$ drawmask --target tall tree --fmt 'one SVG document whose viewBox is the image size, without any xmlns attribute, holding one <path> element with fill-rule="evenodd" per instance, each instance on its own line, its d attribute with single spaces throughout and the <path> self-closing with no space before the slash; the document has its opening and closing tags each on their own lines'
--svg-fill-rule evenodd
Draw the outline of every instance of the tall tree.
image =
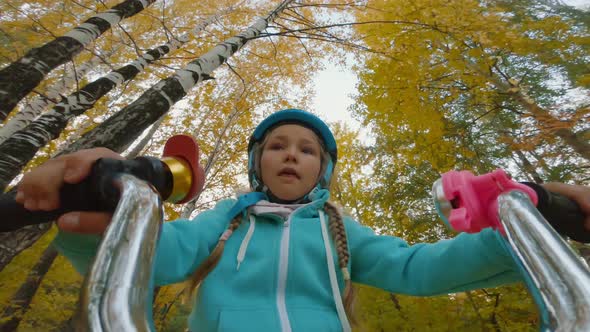
<svg viewBox="0 0 590 332">
<path fill-rule="evenodd" d="M 63 256 L 58 255 L 51 266 L 48 272 L 44 275 L 43 280 L 30 303 L 29 308 L 23 316 L 18 328 L 19 331 L 41 330 L 46 331 L 56 330 L 55 328 L 65 323 L 76 312 L 79 296 L 79 290 L 83 283 L 83 279 Z"/>
<path fill-rule="evenodd" d="M 22 110 L 17 113 L 6 122 L 0 130 L 0 143 L 5 141 L 16 132 L 24 128 L 48 108 L 56 104 L 63 94 L 72 89 L 86 74 L 97 66 L 100 62 L 101 58 L 97 56 L 77 67 L 72 66 L 71 70 L 67 71 L 64 78 L 54 85 L 48 87 L 46 92 L 34 98 L 24 106 Z M 111 54 L 106 54 L 104 58 L 108 58 Z"/>
<path fill-rule="evenodd" d="M 16 133 L 0 144 L 0 188 L 2 192 L 10 182 L 34 156 L 37 151 L 49 141 L 57 138 L 67 125 L 70 119 L 80 115 L 92 107 L 99 99 L 118 86 L 133 79 L 143 71 L 145 67 L 169 53 L 174 51 L 189 40 L 190 34 L 187 33 L 172 41 L 149 50 L 140 57 L 129 64 L 117 69 L 102 77 L 86 85 L 66 98 L 25 128 Z M 224 12 L 209 17 L 193 29 L 192 33 L 197 34 L 219 18 Z"/>
<path fill-rule="evenodd" d="M 32 268 L 27 277 L 19 289 L 10 300 L 9 304 L 0 315 L 0 331 L 15 331 L 19 324 L 24 314 L 28 309 L 31 301 L 43 279 L 58 254 L 55 248 L 51 245 L 45 249 L 36 265 Z"/>
<path fill-rule="evenodd" d="M 216 160 L 219 159 L 219 154 L 220 154 L 222 145 L 227 138 L 227 133 L 230 128 L 234 125 L 234 123 L 239 116 L 241 111 L 236 108 L 226 119 L 224 124 L 215 142 L 214 147 L 208 155 L 206 159 L 206 163 L 204 167 L 204 174 L 206 183 L 209 182 L 209 176 L 210 172 L 213 167 Z M 187 203 L 182 209 L 181 218 L 188 219 L 193 211 L 195 210 L 195 205 L 198 200 L 200 196 L 200 192 L 192 201 Z"/>
<path fill-rule="evenodd" d="M 92 17 L 63 36 L 59 37 L 43 46 L 30 50 L 24 57 L 0 70 L 0 120 L 4 120 L 20 100 L 33 90 L 50 71 L 69 60 L 86 46 L 101 35 L 113 25 L 128 17 L 134 16 L 156 0 L 127 0 L 113 7 L 109 10 Z"/>
<path fill-rule="evenodd" d="M 508 128 L 527 141 L 531 148 L 556 143 L 548 141 L 560 131 L 569 139 L 565 143 L 585 157 L 585 142 L 579 135 L 587 117 L 585 107 L 563 107 L 561 112 L 542 112 L 554 107 L 558 98 L 564 91 L 560 89 L 552 89 L 548 83 L 550 75 L 558 74 L 561 67 L 585 54 L 583 48 L 585 40 L 583 26 L 570 30 L 569 18 L 554 15 L 531 18 L 520 14 L 520 21 L 513 21 L 514 13 L 510 9 L 499 6 L 497 1 L 483 2 L 403 2 L 375 1 L 369 5 L 369 11 L 359 12 L 359 20 L 377 20 L 382 24 L 358 26 L 358 31 L 367 36 L 366 41 L 370 46 L 385 53 L 389 57 L 369 56 L 361 73 L 359 102 L 356 111 L 365 123 L 388 135 L 379 136 L 378 143 L 391 154 L 387 159 L 395 165 L 430 163 L 424 168 L 439 172 L 448 170 L 454 165 L 485 170 L 493 165 L 506 166 L 514 146 L 501 136 Z M 420 173 L 414 172 L 413 180 L 419 181 Z M 374 33 L 378 29 L 384 33 Z"/>
<path fill-rule="evenodd" d="M 253 50 L 248 50 L 251 59 L 233 59 L 227 63 L 226 70 L 217 72 L 216 82 L 208 82 L 199 93 L 192 92 L 188 103 L 192 113 L 183 114 L 181 121 L 177 117 L 169 123 L 165 122 L 160 131 L 154 134 L 155 141 L 164 139 L 171 134 L 184 131 L 193 132 L 195 123 L 200 127 L 198 139 L 206 143 L 202 144 L 203 155 L 211 155 L 212 151 L 219 150 L 219 155 L 211 161 L 217 160 L 219 165 L 211 167 L 210 171 L 214 179 L 211 185 L 211 192 L 215 192 L 214 186 L 223 186 L 223 197 L 232 193 L 235 187 L 237 174 L 242 173 L 245 164 L 244 153 L 236 153 L 236 151 L 244 151 L 248 133 L 250 133 L 257 115 L 261 109 L 275 109 L 293 105 L 304 107 L 309 98 L 293 90 L 293 86 L 300 84 L 304 86 L 309 77 L 306 66 L 296 67 L 297 59 L 309 60 L 295 52 L 292 46 L 277 42 L 276 38 L 266 37 L 270 41 Z M 233 127 L 225 133 L 236 136 L 215 147 L 215 138 L 221 131 L 217 129 L 225 122 L 224 115 L 232 112 L 221 112 L 222 108 L 230 110 L 237 109 L 245 109 L 249 110 L 236 120 Z M 46 316 L 32 306 L 21 325 L 26 329 L 32 324 L 39 327 L 40 317 Z M 212 204 L 220 197 L 207 195 L 195 209 L 201 209 Z M 229 91 L 240 91 L 247 90 L 235 101 Z M 159 143 L 155 142 L 148 153 L 157 155 Z M 16 243 L 1 241 L 10 246 L 11 254 L 16 253 L 19 249 L 12 251 Z M 43 302 L 47 301 L 45 293 L 36 295 Z M 166 66 L 177 59 L 183 60 L 181 55 L 178 59 L 168 58 Z M 206 121 L 202 121 L 206 109 L 210 115 Z M 215 99 L 209 97 L 214 89 L 218 95 Z M 16 239 L 15 232 L 5 236 Z M 130 94 L 122 95 L 122 99 L 128 99 Z M 197 52 L 193 49 L 184 56 Z M 25 241 L 18 243 L 24 246 Z M 162 66 L 159 71 L 167 68 Z M 43 232 L 37 232 L 37 236 Z M 288 95 L 285 91 L 290 91 Z"/>
<path fill-rule="evenodd" d="M 51 224 L 45 223 L 47 224 L 33 225 L 28 226 L 14 232 L 0 233 L 0 237 L 2 245 L 0 248 L 0 271 L 4 270 L 5 266 L 12 261 L 14 257 L 24 250 L 30 247 L 34 243 L 51 228 Z"/>
<path fill-rule="evenodd" d="M 65 153 L 97 146 L 104 146 L 118 152 L 131 143 L 141 132 L 169 110 L 171 106 L 180 100 L 195 85 L 211 77 L 212 72 L 226 61 L 231 56 L 245 45 L 247 41 L 259 35 L 275 17 L 283 11 L 293 0 L 285 0 L 268 15 L 259 19 L 244 32 L 221 43 L 205 54 L 187 65 L 182 69 L 177 71 L 175 75 L 162 80 L 147 91 L 138 99 L 128 106 L 85 135 L 79 140 L 64 151 Z"/>
<path fill-rule="evenodd" d="M 228 97 L 223 91 L 241 91 L 243 86 L 251 86 L 240 102 L 248 100 L 244 107 L 236 107 L 246 109 L 264 108 L 269 107 L 273 109 L 294 105 L 302 107 L 309 101 L 309 97 L 303 93 L 298 93 L 292 86 L 306 86 L 306 82 L 310 79 L 308 72 L 312 66 L 309 60 L 305 66 L 297 67 L 294 59 L 306 59 L 297 52 L 305 54 L 305 48 L 298 48 L 288 43 L 272 41 L 263 44 L 254 51 L 248 51 L 254 57 L 244 58 L 235 58 L 227 63 L 228 70 L 218 72 L 215 83 L 212 81 L 204 86 L 204 91 L 192 91 L 188 99 L 189 103 L 176 111 L 184 109 L 183 120 L 173 120 L 169 122 L 172 126 L 162 127 L 157 139 L 163 142 L 170 135 L 181 132 L 192 133 L 191 125 L 201 119 L 200 112 L 210 110 L 212 119 L 222 120 L 214 110 L 219 110 L 220 106 L 232 106 L 229 102 L 234 97 Z M 1 241 L 7 244 L 5 248 L 0 248 L 1 262 L 7 263 L 23 249 L 29 246 L 42 234 L 48 229 L 43 225 L 26 227 L 11 233 L 0 234 Z M 225 175 L 212 186 L 223 184 L 225 187 L 223 195 L 214 197 L 226 197 L 231 193 L 234 186 L 230 183 L 242 169 L 229 166 L 232 164 L 224 164 L 226 170 L 231 170 L 231 174 Z M 238 120 L 241 128 L 252 128 L 251 124 L 252 119 L 251 115 L 247 115 Z M 219 99 L 210 99 L 210 93 L 214 88 L 220 91 Z M 44 150 L 42 155 L 33 164 L 37 163 L 53 153 Z M 74 121 L 73 127 L 85 127 L 87 123 Z M 212 205 L 212 201 L 206 200 L 197 209 Z M 130 94 L 121 95 L 121 103 L 125 103 L 128 99 Z M 204 137 L 196 137 L 201 142 L 207 142 L 208 138 Z M 227 85 L 227 79 L 233 76 L 233 83 Z M 244 147 L 240 146 L 234 151 L 243 151 Z M 246 18 L 243 14 L 237 13 L 237 17 Z M 160 154 L 157 150 L 152 150 L 154 155 Z M 59 149 L 61 143 L 52 148 Z M 227 159 L 227 163 L 237 162 L 235 158 L 233 162 Z M 174 57 L 168 61 L 178 61 Z M 220 170 L 220 174 L 225 174 L 225 170 Z M 154 147 L 162 146 L 154 143 Z M 208 150 L 202 149 L 206 155 Z M 249 130 L 243 129 L 244 134 Z M 112 111 L 114 107 L 107 108 Z"/>
<path fill-rule="evenodd" d="M 588 126 L 587 102 L 576 105 L 559 101 L 568 90 L 576 89 L 585 93 L 582 72 L 566 71 L 580 59 L 587 59 L 587 29 L 573 23 L 567 16 L 519 12 L 520 2 L 481 1 L 369 1 L 366 10 L 357 12 L 357 21 L 377 23 L 356 26 L 368 46 L 381 53 L 367 55 L 363 64 L 359 66 L 359 93 L 354 111 L 363 124 L 373 130 L 375 156 L 370 165 L 375 185 L 371 201 L 379 206 L 379 231 L 401 236 L 411 242 L 436 240 L 453 235 L 440 227 L 431 203 L 430 188 L 441 173 L 453 169 L 466 169 L 481 173 L 500 167 L 514 168 L 513 154 L 539 155 L 539 159 L 547 162 L 547 169 L 532 169 L 547 179 L 558 169 L 560 179 L 584 179 L 584 170 L 580 168 L 568 178 L 566 165 L 585 164 L 584 139 L 577 141 L 555 138 L 558 129 L 565 128 L 580 139 Z M 399 307 L 383 308 L 387 294 L 371 297 L 364 302 L 368 306 L 379 300 L 379 306 L 373 309 L 383 315 L 396 315 L 406 307 L 410 308 L 407 315 L 392 319 L 367 317 L 380 324 L 369 325 L 376 330 L 386 330 L 391 325 L 396 331 L 413 328 L 420 330 L 498 330 L 498 318 L 505 314 L 503 306 L 512 307 L 510 325 L 528 328 L 536 321 L 536 315 L 530 300 L 522 289 L 502 288 L 492 296 L 473 293 L 464 303 L 473 309 L 466 317 L 449 318 L 447 327 L 433 320 L 441 316 L 442 309 L 431 307 L 427 315 L 398 297 Z M 552 76 L 565 81 L 576 76 L 562 89 L 551 82 Z M 454 299 L 444 307 L 445 314 L 458 301 Z M 468 328 L 454 318 L 463 319 L 471 324 Z M 526 308 L 519 307 L 523 298 L 528 304 Z M 576 148 L 577 154 L 572 152 L 579 142 L 583 148 Z"/>
</svg>

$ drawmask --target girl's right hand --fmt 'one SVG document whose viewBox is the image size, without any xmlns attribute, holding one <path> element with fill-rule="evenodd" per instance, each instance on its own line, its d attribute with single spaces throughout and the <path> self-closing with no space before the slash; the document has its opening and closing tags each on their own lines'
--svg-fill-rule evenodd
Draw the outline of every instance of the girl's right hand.
<svg viewBox="0 0 590 332">
<path fill-rule="evenodd" d="M 94 162 L 100 158 L 124 159 L 122 156 L 106 148 L 95 148 L 75 152 L 71 154 L 60 156 L 50 160 L 26 174 L 24 176 L 17 190 L 16 201 L 29 210 L 34 211 L 38 210 L 49 211 L 59 208 L 59 191 L 64 183 L 75 184 L 80 182 L 88 176 Z M 57 225 L 62 231 L 86 234 L 102 234 L 110 222 L 112 214 L 104 212 L 75 211 L 66 213 L 58 218 Z"/>
<path fill-rule="evenodd" d="M 585 229 L 590 232 L 590 186 L 572 185 L 563 183 L 553 182 L 549 183 L 544 183 L 542 186 L 548 190 L 562 195 L 576 202 L 580 208 L 585 217 L 584 222 Z"/>
</svg>

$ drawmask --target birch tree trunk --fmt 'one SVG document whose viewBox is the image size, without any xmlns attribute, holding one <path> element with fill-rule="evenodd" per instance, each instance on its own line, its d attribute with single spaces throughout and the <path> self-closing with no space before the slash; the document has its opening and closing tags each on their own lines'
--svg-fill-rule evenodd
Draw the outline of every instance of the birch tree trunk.
<svg viewBox="0 0 590 332">
<path fill-rule="evenodd" d="M 124 154 L 125 157 L 130 159 L 134 158 L 141 153 L 141 152 L 151 139 L 156 131 L 158 130 L 163 121 L 165 117 L 163 116 L 155 123 L 152 126 L 148 132 L 143 139 L 134 146 L 132 150 L 130 150 L 125 156 Z"/>
<path fill-rule="evenodd" d="M 31 50 L 21 58 L 0 71 L 0 121 L 4 120 L 20 100 L 33 90 L 51 70 L 71 59 L 75 55 L 82 51 L 85 46 L 89 44 L 117 23 L 140 12 L 157 0 L 127 0 L 106 11 L 90 18 L 80 25 L 69 32 L 40 47 Z"/>
<path fill-rule="evenodd" d="M 75 83 L 79 81 L 91 70 L 98 65 L 100 61 L 100 57 L 93 57 L 93 58 L 77 68 L 69 72 L 64 79 L 47 89 L 45 95 L 38 96 L 28 103 L 25 106 L 21 111 L 8 120 L 0 130 L 0 143 L 4 142 L 14 133 L 24 128 L 43 112 L 46 109 L 55 105 L 56 101 L 60 99 L 62 95 L 71 90 Z"/>
<path fill-rule="evenodd" d="M 42 115 L 32 123 L 9 138 L 0 145 L 0 190 L 3 191 L 13 178 L 17 176 L 25 165 L 33 158 L 37 151 L 50 141 L 56 139 L 65 128 L 71 118 L 81 115 L 87 110 L 93 107 L 98 100 L 119 85 L 134 78 L 153 62 L 158 60 L 163 56 L 177 49 L 191 38 L 188 33 L 170 42 L 150 50 L 134 61 L 127 65 L 115 70 L 104 76 L 88 84 L 72 94 L 59 103 L 51 110 Z M 201 31 L 207 26 L 218 19 L 219 15 L 213 15 L 194 28 L 194 33 Z"/>
<path fill-rule="evenodd" d="M 204 169 L 204 176 L 206 183 L 211 169 L 217 159 L 221 147 L 226 135 L 227 130 L 230 128 L 240 113 L 238 109 L 235 109 L 230 115 L 226 121 L 222 130 L 216 141 L 213 150 L 209 154 L 207 159 L 207 163 Z M 181 213 L 181 219 L 188 219 L 195 208 L 197 202 L 200 196 L 199 192 L 193 199 L 185 204 Z"/>
<path fill-rule="evenodd" d="M 94 135 L 103 136 L 97 133 L 104 130 L 114 133 L 113 139 L 120 137 L 111 148 L 119 152 L 152 123 L 168 111 L 170 105 L 164 96 L 160 94 L 164 82 L 174 79 L 170 78 L 164 80 L 145 93 L 143 97 L 148 96 L 153 100 L 137 101 L 119 112 L 119 114 L 132 106 L 132 110 L 137 113 L 132 116 L 122 116 L 126 119 L 130 119 L 130 122 L 126 122 L 127 126 L 114 126 L 110 130 L 108 126 L 100 126 L 99 130 L 94 129 L 80 141 L 64 149 L 61 154 L 70 153 L 79 149 L 88 148 L 96 146 L 109 146 L 103 142 L 108 141 L 108 137 L 103 137 L 104 140 L 92 139 Z M 184 70 L 180 70 L 174 77 L 182 78 L 182 82 L 186 84 L 187 80 L 194 82 L 193 75 L 205 75 L 202 68 L 211 71 L 216 68 L 231 55 L 241 48 L 248 39 L 257 36 L 267 25 L 273 19 L 293 0 L 286 0 L 281 3 L 269 16 L 258 21 L 245 32 L 218 45 L 211 51 L 187 66 Z M 0 271 L 19 253 L 33 243 L 49 229 L 49 224 L 26 226 L 16 231 L 5 233 L 0 233 Z M 143 117 L 149 110 L 153 110 L 155 104 L 157 109 L 165 107 L 165 109 L 159 111 L 159 115 L 150 116 L 149 121 L 138 121 L 134 119 Z M 182 89 L 180 81 L 176 80 L 173 86 Z M 135 133 L 129 135 L 123 131 L 134 131 Z M 161 93 L 168 91 L 171 87 L 166 87 Z M 200 70 L 193 73 L 194 68 Z M 17 241 L 16 238 L 23 238 Z"/>
<path fill-rule="evenodd" d="M 266 18 L 258 21 L 244 33 L 216 46 L 213 50 L 195 61 L 191 66 L 184 70 L 179 71 L 175 77 L 183 78 L 182 82 L 186 83 L 188 78 L 193 79 L 191 69 L 202 66 L 211 71 L 219 66 L 228 57 L 242 47 L 247 40 L 256 36 L 267 26 L 268 22 L 276 17 L 293 0 L 284 1 Z M 19 253 L 30 246 L 49 229 L 49 224 L 42 225 L 32 225 L 24 227 L 16 231 L 5 233 L 0 233 L 0 271 Z M 169 105 L 166 99 L 164 100 L 166 109 L 149 121 L 147 125 L 140 128 L 138 123 L 129 122 L 129 127 L 116 127 L 112 129 L 114 133 L 122 134 L 116 130 L 121 130 L 136 131 L 136 133 L 122 144 L 116 144 L 122 149 L 114 149 L 119 152 L 133 140 L 133 137 L 140 135 L 142 131 L 168 111 Z M 135 110 L 138 114 L 134 115 L 140 117 L 148 110 L 152 109 L 149 101 L 143 101 Z M 76 146 L 70 146 L 62 150 L 61 154 L 69 153 L 76 150 Z M 87 138 L 89 146 L 97 146 L 104 145 L 103 141 L 97 141 L 91 144 L 92 140 Z M 152 89 L 143 94 L 151 95 L 155 94 L 163 96 L 159 94 L 160 89 Z M 144 102 L 149 106 L 145 109 L 141 109 Z M 96 130 L 89 132 L 96 136 Z M 176 87 L 180 87 L 180 82 L 177 81 Z M 158 97 L 156 101 L 163 102 Z M 128 107 L 118 113 L 124 112 Z M 86 148 L 82 144 L 80 148 Z M 159 83 L 157 87 L 162 86 Z M 106 130 L 110 132 L 111 128 Z M 99 129 L 103 130 L 104 126 Z M 187 74 L 191 76 L 187 78 Z M 23 240 L 16 240 L 19 238 Z"/>
<path fill-rule="evenodd" d="M 210 74 L 221 65 L 232 55 L 239 50 L 250 40 L 258 36 L 269 24 L 277 16 L 294 0 L 285 0 L 265 18 L 260 18 L 244 32 L 217 45 L 210 51 L 190 63 L 182 69 L 177 71 L 175 75 L 162 80 L 148 90 L 138 99 L 83 136 L 76 142 L 65 149 L 63 153 L 70 153 L 82 149 L 100 146 L 109 148 L 115 151 L 119 152 L 139 135 L 144 130 L 158 119 L 169 111 L 170 107 L 183 98 L 192 87 L 204 80 L 211 78 Z"/>
<path fill-rule="evenodd" d="M 28 248 L 50 229 L 52 223 L 44 223 L 46 224 L 32 225 L 27 226 L 12 232 L 8 232 L 0 233 L 0 271 L 2 271 L 7 264 L 17 255 L 24 250 Z"/>
<path fill-rule="evenodd" d="M 51 266 L 58 254 L 55 248 L 50 244 L 44 251 L 38 261 L 28 274 L 27 278 L 17 291 L 9 301 L 10 305 L 1 313 L 0 320 L 0 331 L 15 331 L 17 328 L 25 313 L 28 309 L 33 298 L 45 275 Z"/>
</svg>

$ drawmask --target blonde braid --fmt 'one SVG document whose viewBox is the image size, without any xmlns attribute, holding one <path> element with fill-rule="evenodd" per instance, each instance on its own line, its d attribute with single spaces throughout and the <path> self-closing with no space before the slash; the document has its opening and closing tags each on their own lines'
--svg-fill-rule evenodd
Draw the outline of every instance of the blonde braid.
<svg viewBox="0 0 590 332">
<path fill-rule="evenodd" d="M 324 208 L 329 218 L 329 227 L 334 243 L 337 252 L 339 265 L 342 273 L 345 284 L 343 298 L 343 302 L 346 313 L 351 323 L 355 323 L 356 321 L 353 312 L 353 308 L 355 293 L 354 288 L 351 281 L 350 274 L 348 270 L 348 264 L 350 257 L 349 251 L 348 250 L 347 237 L 342 216 L 337 207 L 333 204 L 329 202 L 326 202 Z"/>
<path fill-rule="evenodd" d="M 211 253 L 199 266 L 190 278 L 188 289 L 189 297 L 193 297 L 198 286 L 217 265 L 222 255 L 226 241 L 230 237 L 234 230 L 238 228 L 242 220 L 242 215 L 238 214 L 231 222 L 226 230 L 221 236 L 213 251 Z"/>
</svg>

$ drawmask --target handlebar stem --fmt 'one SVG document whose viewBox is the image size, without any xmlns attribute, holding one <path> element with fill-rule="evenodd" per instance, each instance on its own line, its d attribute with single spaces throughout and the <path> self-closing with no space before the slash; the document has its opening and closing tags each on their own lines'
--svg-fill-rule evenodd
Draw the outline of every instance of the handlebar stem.
<svg viewBox="0 0 590 332">
<path fill-rule="evenodd" d="M 152 331 L 150 310 L 152 302 L 151 295 L 152 267 L 163 218 L 162 202 L 155 190 L 147 183 L 129 175 L 122 174 L 115 179 L 115 185 L 121 192 L 120 200 L 107 230 L 100 245 L 94 262 L 85 280 L 80 302 L 81 311 L 76 330 L 97 332 L 124 331 Z"/>
<path fill-rule="evenodd" d="M 498 196 L 498 212 L 511 248 L 523 268 L 525 275 L 525 282 L 541 312 L 541 331 L 590 331 L 590 272 L 577 255 L 558 233 L 554 230 L 532 203 L 528 196 L 521 191 L 515 190 Z"/>
</svg>

